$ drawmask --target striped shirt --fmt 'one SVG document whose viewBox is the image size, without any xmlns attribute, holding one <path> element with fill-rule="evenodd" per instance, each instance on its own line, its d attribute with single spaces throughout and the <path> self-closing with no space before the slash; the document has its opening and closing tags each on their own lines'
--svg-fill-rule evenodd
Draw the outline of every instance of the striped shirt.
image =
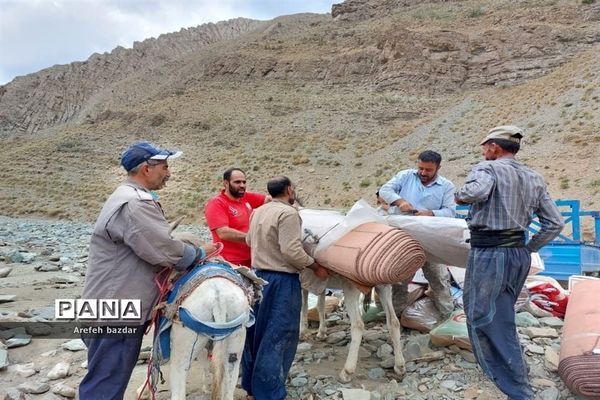
<svg viewBox="0 0 600 400">
<path fill-rule="evenodd" d="M 435 180 L 427 185 L 423 185 L 417 174 L 417 169 L 410 169 L 401 171 L 379 189 L 379 194 L 389 205 L 399 199 L 403 199 L 412 205 L 415 209 L 424 210 L 431 210 L 435 216 L 451 218 L 455 216 L 456 206 L 453 195 L 455 188 L 452 182 L 443 177 L 438 175 Z"/>
<path fill-rule="evenodd" d="M 533 235 L 527 246 L 531 251 L 536 251 L 555 238 L 561 231 L 564 226 L 563 219 L 556 205 L 549 195 L 542 176 L 511 157 L 505 157 L 492 161 L 482 161 L 474 167 L 467 178 L 465 184 L 456 193 L 457 200 L 471 205 L 467 220 L 470 229 L 479 230 L 503 230 L 526 231 L 532 220 L 534 212 L 539 219 L 541 227 L 537 233 Z"/>
</svg>

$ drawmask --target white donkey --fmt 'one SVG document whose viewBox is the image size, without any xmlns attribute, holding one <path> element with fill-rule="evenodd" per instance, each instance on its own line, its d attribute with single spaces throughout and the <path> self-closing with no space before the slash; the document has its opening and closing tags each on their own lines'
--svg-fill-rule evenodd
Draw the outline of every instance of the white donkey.
<svg viewBox="0 0 600 400">
<path fill-rule="evenodd" d="M 199 380 L 203 391 L 208 394 L 208 385 L 212 383 L 211 400 L 232 400 L 237 382 L 240 363 L 246 336 L 246 323 L 250 317 L 250 297 L 248 291 L 231 280 L 216 276 L 204 280 L 188 294 L 178 307 L 178 315 L 184 309 L 196 320 L 209 327 L 238 327 L 224 339 L 213 342 L 212 361 L 209 360 L 207 346 L 210 338 L 183 325 L 180 316 L 174 319 L 171 329 L 170 344 L 171 348 L 169 381 L 172 400 L 184 400 L 186 396 L 186 378 L 193 359 L 197 359 L 202 373 L 195 375 L 194 380 Z M 192 235 L 178 232 L 172 235 L 196 245 L 201 245 L 200 241 Z M 151 394 L 149 387 L 142 386 L 138 390 L 138 398 L 148 399 Z M 212 382 L 207 381 L 211 375 L 212 371 Z"/>
<path fill-rule="evenodd" d="M 326 288 L 342 289 L 344 294 L 345 307 L 351 323 L 351 339 L 345 364 L 339 375 L 340 382 L 348 383 L 356 370 L 359 350 L 364 330 L 364 324 L 361 313 L 360 298 L 361 292 L 352 282 L 340 275 L 331 272 L 330 276 L 325 284 Z M 388 331 L 391 337 L 395 360 L 394 365 L 394 370 L 401 378 L 405 373 L 405 362 L 402 351 L 401 334 L 401 326 L 394 309 L 392 302 L 392 285 L 381 285 L 374 287 L 381 301 L 386 317 Z M 316 338 L 322 339 L 326 337 L 326 321 L 324 313 L 325 303 L 325 293 L 315 293 L 318 297 L 319 326 Z M 306 335 L 308 324 L 307 314 L 308 308 L 308 291 L 303 288 L 303 299 L 301 325 L 301 332 Z M 312 282 L 311 272 L 304 272 L 303 282 Z"/>
</svg>

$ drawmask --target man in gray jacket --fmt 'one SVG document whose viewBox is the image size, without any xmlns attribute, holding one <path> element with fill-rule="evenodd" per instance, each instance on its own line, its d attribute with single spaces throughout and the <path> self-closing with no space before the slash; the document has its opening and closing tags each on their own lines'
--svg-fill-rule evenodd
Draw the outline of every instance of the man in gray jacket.
<svg viewBox="0 0 600 400">
<path fill-rule="evenodd" d="M 156 275 L 163 267 L 170 266 L 182 271 L 194 265 L 208 253 L 214 251 L 216 247 L 212 242 L 199 249 L 170 237 L 170 228 L 155 194 L 151 191 L 163 188 L 170 177 L 168 159 L 178 157 L 182 153 L 161 149 L 147 142 L 140 142 L 132 145 L 122 155 L 121 164 L 128 173 L 128 179 L 115 190 L 105 203 L 96 222 L 90 244 L 87 274 L 82 299 L 141 299 L 141 315 L 137 321 L 112 320 L 103 326 L 130 326 L 118 334 L 104 332 L 83 338 L 88 348 L 88 370 L 79 387 L 79 399 L 122 399 L 139 354 L 145 326 L 160 294 L 154 282 Z"/>
</svg>

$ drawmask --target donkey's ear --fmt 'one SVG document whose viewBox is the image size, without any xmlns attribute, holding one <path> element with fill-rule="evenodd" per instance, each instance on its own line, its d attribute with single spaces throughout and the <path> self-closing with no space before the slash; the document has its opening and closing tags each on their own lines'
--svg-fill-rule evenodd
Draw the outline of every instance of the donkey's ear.
<svg viewBox="0 0 600 400">
<path fill-rule="evenodd" d="M 178 227 L 185 217 L 186 216 L 181 216 L 177 218 L 174 221 L 169 224 L 170 225 L 169 234 L 170 234 Z"/>
</svg>

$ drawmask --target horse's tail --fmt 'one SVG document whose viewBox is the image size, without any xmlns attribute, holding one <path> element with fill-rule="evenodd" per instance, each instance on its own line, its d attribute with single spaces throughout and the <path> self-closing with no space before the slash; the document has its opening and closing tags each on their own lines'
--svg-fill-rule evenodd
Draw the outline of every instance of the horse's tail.
<svg viewBox="0 0 600 400">
<path fill-rule="evenodd" d="M 216 400 L 220 399 L 220 396 L 222 389 L 225 355 L 226 349 L 225 340 L 214 341 L 213 344 L 212 360 L 213 368 L 213 381 L 211 399 Z M 216 323 L 223 323 L 227 322 L 227 314 L 226 305 L 221 302 L 216 302 L 213 308 L 213 318 Z"/>
</svg>

